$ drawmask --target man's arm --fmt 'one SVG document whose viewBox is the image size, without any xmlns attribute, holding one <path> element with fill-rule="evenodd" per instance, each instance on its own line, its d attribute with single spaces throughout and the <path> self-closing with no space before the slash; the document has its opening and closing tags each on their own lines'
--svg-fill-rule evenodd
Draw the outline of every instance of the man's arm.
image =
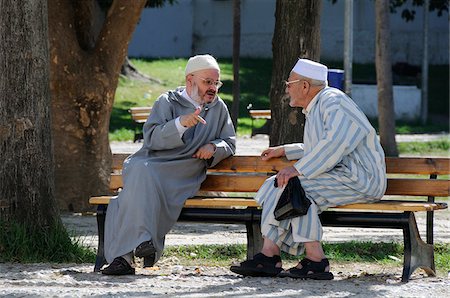
<svg viewBox="0 0 450 298">
<path fill-rule="evenodd" d="M 227 113 L 219 135 L 219 138 L 210 142 L 216 147 L 212 158 L 208 160 L 208 166 L 213 167 L 222 160 L 230 156 L 235 154 L 236 148 L 236 136 L 235 129 L 233 125 L 232 120 L 224 103 L 222 107 L 223 113 Z"/>
<path fill-rule="evenodd" d="M 343 156 L 348 154 L 353 151 L 367 134 L 367 130 L 352 119 L 338 107 L 329 111 L 324 120 L 326 129 L 323 134 L 321 139 L 313 149 L 302 157 L 294 166 L 298 172 L 308 178 L 313 178 L 332 169 L 342 160 Z"/>
<path fill-rule="evenodd" d="M 294 143 L 292 144 L 287 144 L 283 146 L 285 151 L 285 155 L 288 160 L 297 160 L 303 157 L 304 153 L 304 144 L 302 143 Z"/>
<path fill-rule="evenodd" d="M 151 115 L 144 125 L 143 129 L 145 145 L 152 150 L 164 150 L 173 149 L 185 145 L 182 139 L 182 135 L 178 126 L 186 127 L 188 128 L 204 122 L 204 119 L 199 116 L 200 110 L 199 108 L 193 113 L 179 116 L 174 118 L 169 104 L 163 94 L 154 104 Z"/>
</svg>

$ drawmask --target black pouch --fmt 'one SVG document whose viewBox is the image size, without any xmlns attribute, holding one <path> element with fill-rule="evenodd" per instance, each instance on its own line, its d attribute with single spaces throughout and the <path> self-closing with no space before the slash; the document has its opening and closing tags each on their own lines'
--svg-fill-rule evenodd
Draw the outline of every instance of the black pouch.
<svg viewBox="0 0 450 298">
<path fill-rule="evenodd" d="M 274 210 L 275 219 L 279 221 L 296 217 L 306 215 L 311 204 L 310 200 L 306 196 L 304 190 L 301 185 L 300 180 L 296 177 L 292 177 L 289 181 L 280 197 Z M 274 186 L 278 187 L 277 179 L 275 178 Z"/>
</svg>

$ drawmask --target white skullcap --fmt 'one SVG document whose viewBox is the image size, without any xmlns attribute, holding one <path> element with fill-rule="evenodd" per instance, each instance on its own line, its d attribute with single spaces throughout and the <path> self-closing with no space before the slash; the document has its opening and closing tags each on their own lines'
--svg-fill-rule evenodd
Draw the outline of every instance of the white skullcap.
<svg viewBox="0 0 450 298">
<path fill-rule="evenodd" d="M 208 69 L 215 69 L 219 71 L 220 73 L 220 68 L 215 58 L 210 55 L 206 54 L 204 55 L 197 55 L 190 58 L 187 63 L 185 70 L 185 75 L 191 74 L 192 73 L 196 71 Z"/>
<path fill-rule="evenodd" d="M 327 81 L 328 69 L 326 66 L 317 62 L 312 61 L 308 59 L 299 59 L 298 61 L 292 70 L 294 72 L 300 75 L 308 78 L 317 80 L 322 81 Z"/>
</svg>

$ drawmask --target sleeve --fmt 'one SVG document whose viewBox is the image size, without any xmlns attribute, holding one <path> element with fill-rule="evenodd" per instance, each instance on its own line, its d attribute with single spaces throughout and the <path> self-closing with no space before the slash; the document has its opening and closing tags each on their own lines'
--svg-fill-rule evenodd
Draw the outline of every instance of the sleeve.
<svg viewBox="0 0 450 298">
<path fill-rule="evenodd" d="M 178 116 L 175 120 L 175 124 L 179 133 L 180 137 L 182 137 L 184 133 L 184 131 L 185 133 L 187 129 L 188 131 L 188 127 L 184 127 L 181 123 L 180 120 L 180 116 Z"/>
<path fill-rule="evenodd" d="M 302 143 L 294 143 L 292 144 L 287 144 L 283 146 L 285 151 L 286 158 L 289 160 L 296 160 L 302 158 L 304 154 L 304 144 Z"/>
<path fill-rule="evenodd" d="M 178 147 L 184 145 L 181 137 L 175 122 L 178 115 L 175 116 L 165 95 L 162 95 L 154 104 L 150 115 L 143 127 L 144 143 L 146 147 L 152 150 L 164 150 L 173 149 Z"/>
<path fill-rule="evenodd" d="M 319 141 L 315 147 L 301 158 L 294 166 L 299 173 L 310 179 L 315 177 L 332 169 L 341 161 L 343 157 L 354 150 L 364 138 L 367 134 L 367 130 L 351 117 L 338 105 L 324 113 L 323 119 L 325 128 Z"/>
<path fill-rule="evenodd" d="M 223 107 L 225 115 L 224 120 L 222 126 L 220 130 L 219 136 L 220 137 L 210 142 L 216 146 L 216 151 L 213 156 L 208 162 L 208 167 L 213 167 L 217 164 L 222 160 L 230 156 L 235 154 L 236 146 L 236 136 L 235 129 L 232 122 L 231 118 L 225 104 L 223 104 Z"/>
</svg>

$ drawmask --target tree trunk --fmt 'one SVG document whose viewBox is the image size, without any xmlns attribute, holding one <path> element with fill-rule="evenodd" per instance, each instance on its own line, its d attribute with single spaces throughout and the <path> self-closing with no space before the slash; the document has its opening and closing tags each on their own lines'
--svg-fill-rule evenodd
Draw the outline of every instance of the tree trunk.
<svg viewBox="0 0 450 298">
<path fill-rule="evenodd" d="M 0 214 L 0 220 L 23 223 L 30 227 L 36 226 L 49 227 L 60 222 L 54 196 L 54 175 L 52 153 L 49 78 L 49 59 L 47 9 L 47 1 L 37 1 L 33 0 L 19 1 L 0 0 L 0 107 Z"/>
<path fill-rule="evenodd" d="M 240 16 L 240 0 L 233 0 L 233 99 L 231 112 L 231 116 L 233 124 L 236 129 L 239 115 L 240 91 L 239 71 L 240 67 L 240 35 L 241 31 Z"/>
<path fill-rule="evenodd" d="M 389 7 L 389 0 L 376 0 L 375 4 L 376 12 L 376 69 L 378 96 L 378 113 L 380 140 L 382 146 L 387 156 L 398 156 L 398 152 L 395 137 L 395 117 L 393 96 L 391 59 L 390 38 Z"/>
<path fill-rule="evenodd" d="M 120 70 L 127 52 L 127 46 L 145 4 L 145 0 L 136 1 L 114 0 L 99 31 L 91 26 L 97 26 L 92 19 L 97 17 L 99 8 L 95 1 L 49 0 L 49 30 L 50 38 L 52 113 L 53 120 L 52 129 L 55 146 L 55 191 L 60 209 L 81 211 L 90 209 L 88 202 L 89 196 L 108 192 L 111 158 L 111 153 L 108 139 L 109 123 Z"/>
<path fill-rule="evenodd" d="M 273 66 L 270 95 L 270 102 L 272 114 L 272 124 L 270 136 L 270 146 L 303 141 L 304 120 L 304 116 L 300 108 L 290 108 L 288 96 L 285 92 L 285 87 L 282 81 L 287 79 L 291 70 L 299 58 L 308 58 L 319 62 L 320 55 L 320 21 L 321 1 L 307 0 L 309 1 L 296 0 L 289 1 L 277 0 L 276 4 L 275 21 L 275 28 L 272 42 L 273 58 Z"/>
</svg>

